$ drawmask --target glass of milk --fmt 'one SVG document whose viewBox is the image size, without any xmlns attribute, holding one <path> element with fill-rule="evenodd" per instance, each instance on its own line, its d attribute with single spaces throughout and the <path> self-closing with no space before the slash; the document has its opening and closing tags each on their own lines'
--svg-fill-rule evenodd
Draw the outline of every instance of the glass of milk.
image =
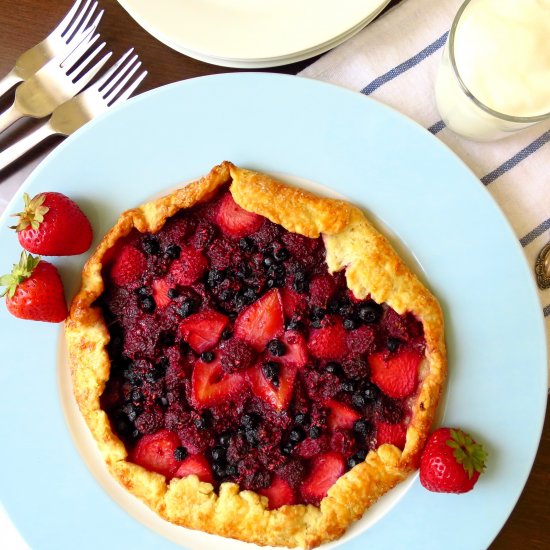
<svg viewBox="0 0 550 550">
<path fill-rule="evenodd" d="M 490 141 L 504 138 L 517 131 L 544 120 L 550 119 L 550 0 L 466 0 L 456 15 L 449 34 L 436 83 L 436 101 L 441 117 L 449 129 L 467 138 L 478 141 Z"/>
</svg>

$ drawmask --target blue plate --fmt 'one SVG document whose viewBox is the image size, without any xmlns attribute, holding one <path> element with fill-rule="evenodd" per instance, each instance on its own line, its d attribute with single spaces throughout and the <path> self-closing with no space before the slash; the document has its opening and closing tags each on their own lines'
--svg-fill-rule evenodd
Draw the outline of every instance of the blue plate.
<svg viewBox="0 0 550 550">
<path fill-rule="evenodd" d="M 487 443 L 490 465 L 473 492 L 461 496 L 433 494 L 423 490 L 417 479 L 389 512 L 366 531 L 345 543 L 346 549 L 373 548 L 487 548 L 514 507 L 530 471 L 540 437 L 546 400 L 546 348 L 541 309 L 530 273 L 513 232 L 486 190 L 463 163 L 427 132 L 399 114 L 358 94 L 314 81 L 272 74 L 242 73 L 188 80 L 144 94 L 82 129 L 52 153 L 29 178 L 0 221 L 1 272 L 7 272 L 21 253 L 15 235 L 8 228 L 8 213 L 21 210 L 22 192 L 61 191 L 77 201 L 89 216 L 96 231 L 96 243 L 122 211 L 178 184 L 202 175 L 225 158 L 245 167 L 306 178 L 335 190 L 374 215 L 413 255 L 425 279 L 442 304 L 446 314 L 450 369 L 443 424 L 462 426 Z M 0 376 L 0 497 L 9 515 L 32 549 L 165 549 L 177 546 L 140 524 L 118 506 L 90 473 L 78 451 L 65 419 L 61 394 L 66 367 L 58 359 L 59 326 L 14 320 L 2 305 L 0 319 L 3 343 Z M 59 267 L 69 294 L 75 293 L 85 257 L 53 259 Z M 468 529 L 468 539 L 452 535 L 460 525 Z"/>
</svg>

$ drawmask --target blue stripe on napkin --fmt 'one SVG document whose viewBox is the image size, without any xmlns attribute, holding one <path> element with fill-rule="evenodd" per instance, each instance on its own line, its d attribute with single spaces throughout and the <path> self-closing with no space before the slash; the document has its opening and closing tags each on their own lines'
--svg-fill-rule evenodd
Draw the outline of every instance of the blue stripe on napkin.
<svg viewBox="0 0 550 550">
<path fill-rule="evenodd" d="M 544 145 L 550 141 L 550 130 L 542 134 L 542 135 L 512 157 L 502 164 L 497 168 L 482 178 L 480 179 L 484 185 L 488 185 L 521 162 L 537 151 Z"/>
<path fill-rule="evenodd" d="M 528 245 L 546 231 L 550 229 L 550 218 L 548 218 L 531 231 L 524 236 L 520 240 L 521 245 L 524 247 Z"/>
<path fill-rule="evenodd" d="M 445 128 L 446 127 L 445 123 L 441 120 L 426 129 L 430 132 L 435 135 Z"/>
<path fill-rule="evenodd" d="M 369 95 L 386 83 L 390 81 L 417 65 L 437 51 L 445 44 L 449 31 L 447 31 L 440 37 L 418 53 L 390 70 L 384 74 L 378 77 L 360 91 L 365 95 Z"/>
</svg>

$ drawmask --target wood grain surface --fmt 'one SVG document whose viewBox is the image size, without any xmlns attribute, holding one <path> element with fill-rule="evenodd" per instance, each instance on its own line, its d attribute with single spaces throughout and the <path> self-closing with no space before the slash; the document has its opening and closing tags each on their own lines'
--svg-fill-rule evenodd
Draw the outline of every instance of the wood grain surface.
<svg viewBox="0 0 550 550">
<path fill-rule="evenodd" d="M 172 50 L 149 35 L 134 22 L 115 0 L 99 0 L 105 12 L 100 28 L 101 35 L 116 58 L 133 45 L 150 74 L 139 91 L 144 91 L 173 82 L 193 77 L 236 70 L 211 65 L 189 58 Z M 543 435 L 533 469 L 525 488 L 511 516 L 490 548 L 509 550 L 550 549 L 550 416 L 547 411 Z M 0 0 L 0 76 L 9 71 L 18 55 L 45 37 L 56 25 L 72 4 L 72 0 Z M 0 174 L 0 185 L 16 189 L 34 168 L 58 142 L 60 138 L 52 138 L 26 157 L 20 160 Z M 0 136 L 0 148 L 4 147 L 26 133 L 34 125 L 33 121 L 27 121 L 16 125 Z M 267 70 L 271 72 L 294 74 L 313 61 L 309 60 L 302 62 Z M 469 539 L 468 526 L 457 526 L 456 533 L 449 533 L 449 537 L 464 536 L 464 548 L 476 548 L 475 541 Z M 7 97 L 0 101 L 0 111 L 9 105 Z M 398 4 L 398 0 L 394 0 L 390 5 Z"/>
</svg>

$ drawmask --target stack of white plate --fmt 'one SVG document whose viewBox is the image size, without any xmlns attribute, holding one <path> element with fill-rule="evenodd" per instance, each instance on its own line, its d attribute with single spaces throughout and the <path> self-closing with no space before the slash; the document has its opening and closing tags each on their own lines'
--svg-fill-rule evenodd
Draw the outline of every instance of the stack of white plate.
<svg viewBox="0 0 550 550">
<path fill-rule="evenodd" d="M 289 64 L 321 54 L 343 42 L 363 28 L 380 13 L 390 0 L 154 0 L 118 0 L 124 9 L 147 31 L 157 39 L 179 52 L 202 61 L 221 66 L 255 69 Z"/>
</svg>

